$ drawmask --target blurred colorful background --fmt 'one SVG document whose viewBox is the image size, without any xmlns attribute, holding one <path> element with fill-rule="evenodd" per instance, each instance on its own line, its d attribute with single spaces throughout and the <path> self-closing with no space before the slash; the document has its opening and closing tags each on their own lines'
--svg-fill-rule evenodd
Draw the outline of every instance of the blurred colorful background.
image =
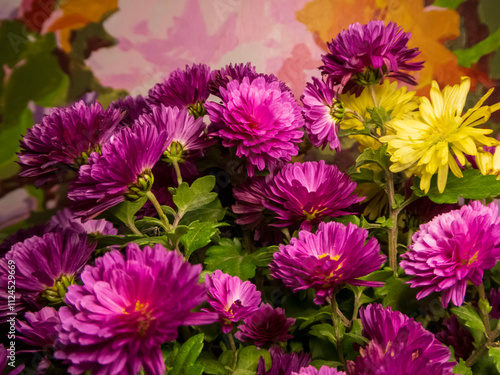
<svg viewBox="0 0 500 375">
<path fill-rule="evenodd" d="M 298 100 L 310 76 L 320 77 L 321 54 L 326 53 L 326 43 L 353 22 L 365 23 L 374 19 L 395 22 L 412 35 L 409 47 L 418 47 L 426 64 L 416 77 L 420 85 L 415 88 L 420 95 L 427 95 L 431 80 L 437 80 L 440 85 L 457 84 L 463 74 L 472 77 L 474 94 L 468 97 L 475 102 L 490 88 L 500 85 L 500 0 L 492 0 L 192 0 L 176 1 L 154 0 L 0 0 L 0 240 L 18 228 L 36 223 L 46 210 L 57 207 L 61 198 L 55 187 L 49 190 L 35 189 L 28 180 L 18 178 L 17 152 L 21 135 L 53 107 L 67 105 L 81 98 L 87 101 L 99 100 L 104 106 L 124 95 L 146 95 L 150 88 L 168 76 L 172 70 L 196 63 L 205 63 L 215 70 L 229 63 L 250 62 L 262 73 L 273 73 L 288 84 Z M 500 89 L 489 100 L 500 102 Z"/>
</svg>

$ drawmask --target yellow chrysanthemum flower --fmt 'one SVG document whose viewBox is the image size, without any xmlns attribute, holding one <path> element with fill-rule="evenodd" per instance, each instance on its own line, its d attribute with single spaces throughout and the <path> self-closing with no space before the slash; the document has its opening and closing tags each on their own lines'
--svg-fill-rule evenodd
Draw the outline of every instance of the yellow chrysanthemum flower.
<svg viewBox="0 0 500 375">
<path fill-rule="evenodd" d="M 475 160 L 478 167 L 483 175 L 496 175 L 498 180 L 500 180 L 500 147 L 496 147 L 496 148 L 493 154 L 485 150 L 481 147 L 479 147 Z"/>
<path fill-rule="evenodd" d="M 477 155 L 477 146 L 492 146 L 500 143 L 496 140 L 485 135 L 491 133 L 492 129 L 479 129 L 475 127 L 486 122 L 492 113 L 500 108 L 500 103 L 493 106 L 481 106 L 491 94 L 493 89 L 488 91 L 475 106 L 462 115 L 463 110 L 470 87 L 470 78 L 463 77 L 459 85 L 445 87 L 441 93 L 437 83 L 433 81 L 430 93 L 431 101 L 424 97 L 420 98 L 419 110 L 412 120 L 396 120 L 391 124 L 396 134 L 380 137 L 380 142 L 388 142 L 388 151 L 391 155 L 392 164 L 390 168 L 392 172 L 407 171 L 420 177 L 420 189 L 428 192 L 432 176 L 437 172 L 438 176 L 437 184 L 439 192 L 444 192 L 449 169 L 458 177 L 464 177 L 455 159 L 455 156 L 460 164 L 464 165 L 466 160 L 464 154 Z"/>
<path fill-rule="evenodd" d="M 409 118 L 412 118 L 411 112 L 415 111 L 418 107 L 418 103 L 414 98 L 415 92 L 408 92 L 406 85 L 398 89 L 398 83 L 385 80 L 383 83 L 374 87 L 376 99 L 379 107 L 383 107 L 387 112 L 391 111 L 391 120 L 385 124 L 386 129 L 386 134 L 394 134 L 391 125 L 393 121 L 397 119 L 401 120 Z M 357 98 L 354 94 L 342 94 L 339 99 L 343 102 L 345 107 L 357 113 L 366 119 L 370 119 L 369 109 L 373 109 L 375 106 L 372 95 L 369 88 L 365 88 Z M 360 143 L 360 151 L 369 147 L 376 150 L 382 144 L 370 136 L 358 135 L 349 136 L 355 139 Z M 364 128 L 363 123 L 357 118 L 352 115 L 346 115 L 340 124 L 342 129 L 358 129 L 360 130 Z"/>
</svg>

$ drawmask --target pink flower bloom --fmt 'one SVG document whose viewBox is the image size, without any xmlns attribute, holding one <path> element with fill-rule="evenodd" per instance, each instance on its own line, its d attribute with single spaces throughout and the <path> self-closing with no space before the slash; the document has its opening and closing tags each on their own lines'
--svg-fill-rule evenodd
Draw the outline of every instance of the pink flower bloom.
<svg viewBox="0 0 500 375">
<path fill-rule="evenodd" d="M 488 206 L 483 206 L 480 202 L 476 201 L 460 209 L 436 216 L 433 220 L 420 226 L 420 230 L 413 235 L 413 243 L 408 251 L 402 255 L 403 260 L 400 264 L 405 270 L 406 274 L 415 276 L 408 283 L 413 287 L 423 288 L 417 294 L 418 299 L 424 298 L 434 292 L 443 292 L 442 299 L 442 304 L 444 308 L 450 303 L 450 299 L 455 306 L 461 306 L 464 300 L 468 281 L 477 285 L 482 284 L 483 272 L 493 267 L 500 258 L 500 219 L 498 215 L 498 207 L 493 203 Z"/>
<path fill-rule="evenodd" d="M 379 269 L 386 259 L 385 255 L 380 254 L 380 248 L 377 240 L 373 237 L 367 240 L 368 230 L 360 228 L 350 223 L 346 226 L 340 223 L 330 222 L 320 224 L 316 233 L 311 233 L 307 231 L 299 231 L 299 238 L 292 238 L 289 245 L 280 245 L 279 251 L 274 254 L 274 259 L 270 266 L 271 276 L 277 279 L 281 279 L 287 287 L 293 288 L 294 292 L 311 288 L 316 290 L 316 297 L 314 301 L 317 304 L 323 304 L 326 298 L 332 296 L 333 292 L 347 284 L 369 286 L 382 286 L 381 282 L 365 281 L 357 279 L 369 274 L 374 271 Z"/>
<path fill-rule="evenodd" d="M 236 79 L 229 82 L 226 89 L 220 88 L 222 104 L 211 102 L 205 104 L 211 121 L 216 124 L 223 146 L 228 147 L 236 147 L 236 156 L 247 159 L 247 171 L 249 176 L 254 176 L 256 168 L 261 172 L 265 169 L 272 170 L 281 162 L 290 161 L 291 157 L 298 154 L 298 145 L 303 135 L 302 128 L 304 124 L 300 108 L 289 91 L 282 91 L 278 82 L 267 82 L 263 76 L 251 80 L 245 76 L 240 84 Z"/>
<path fill-rule="evenodd" d="M 137 244 L 131 243 L 126 247 L 126 258 L 118 251 L 114 250 L 97 259 L 94 267 L 88 265 L 82 274 L 83 285 L 73 285 L 65 296 L 68 307 L 63 307 L 59 310 L 62 326 L 59 336 L 60 348 L 54 356 L 70 364 L 68 371 L 72 374 L 79 374 L 88 371 L 97 374 L 113 374 L 136 375 L 143 367 L 146 373 L 159 375 L 165 373 L 165 365 L 160 345 L 177 338 L 179 326 L 208 324 L 216 321 L 216 315 L 208 313 L 192 313 L 191 310 L 206 300 L 206 287 L 198 282 L 202 266 L 185 263 L 182 256 L 173 251 L 168 251 L 160 244 L 153 248 L 145 247 L 142 251 Z"/>
<path fill-rule="evenodd" d="M 346 373 L 342 371 L 339 371 L 334 368 L 329 367 L 325 366 L 322 366 L 319 370 L 312 366 L 307 366 L 309 367 L 305 367 L 301 368 L 299 372 L 292 372 L 292 375 L 346 375 Z"/>
<path fill-rule="evenodd" d="M 219 320 L 222 324 L 222 331 L 227 334 L 233 328 L 233 324 L 248 317 L 257 310 L 261 300 L 261 293 L 257 290 L 256 286 L 249 281 L 242 282 L 238 276 L 233 277 L 218 270 L 211 275 L 206 275 L 205 280 L 208 290 L 208 301 L 211 307 L 202 311 L 215 312 L 219 314 Z"/>
</svg>

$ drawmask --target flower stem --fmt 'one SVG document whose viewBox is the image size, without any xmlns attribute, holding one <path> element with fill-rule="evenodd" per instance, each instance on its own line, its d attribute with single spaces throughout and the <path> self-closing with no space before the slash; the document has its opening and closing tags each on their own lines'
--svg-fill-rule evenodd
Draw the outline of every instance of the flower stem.
<svg viewBox="0 0 500 375">
<path fill-rule="evenodd" d="M 289 243 L 291 239 L 291 235 L 289 230 L 286 226 L 285 228 L 282 228 L 282 232 L 285 236 L 285 237 L 288 241 Z"/>
<path fill-rule="evenodd" d="M 336 293 L 333 293 L 331 300 L 331 307 L 332 321 L 334 329 L 335 334 L 336 346 L 339 359 L 339 361 L 343 364 L 345 364 L 345 360 L 343 352 L 342 341 L 342 339 L 340 335 L 340 328 L 338 323 L 338 319 L 339 315 L 338 316 L 336 297 Z"/>
<path fill-rule="evenodd" d="M 373 101 L 374 107 L 378 107 L 378 102 L 375 91 L 375 85 L 370 85 L 369 88 L 371 96 Z"/>
<path fill-rule="evenodd" d="M 398 229 L 397 225 L 398 213 L 397 211 L 393 209 L 395 202 L 394 183 L 393 174 L 387 170 L 386 173 L 386 177 L 387 181 L 386 186 L 386 192 L 388 196 L 390 215 L 389 215 L 393 222 L 393 227 L 388 229 L 388 250 L 389 266 L 394 272 L 395 276 L 397 276 L 398 265 L 397 256 L 397 241 Z"/>
<path fill-rule="evenodd" d="M 177 176 L 178 184 L 179 186 L 182 182 L 182 177 L 179 165 L 177 159 L 174 159 L 171 161 L 174 168 Z"/>
<path fill-rule="evenodd" d="M 158 201 L 155 196 L 150 190 L 146 194 L 147 198 L 151 201 L 157 212 L 166 229 L 170 228 L 170 224 Z"/>
<path fill-rule="evenodd" d="M 127 227 L 135 234 L 140 236 L 144 236 L 143 233 L 140 232 L 133 221 L 128 221 L 126 224 Z"/>
<path fill-rule="evenodd" d="M 238 354 L 238 351 L 235 344 L 233 336 L 231 332 L 230 331 L 227 335 L 227 336 L 229 340 L 230 346 L 233 353 L 233 359 L 232 368 L 234 369 L 236 366 Z"/>
</svg>

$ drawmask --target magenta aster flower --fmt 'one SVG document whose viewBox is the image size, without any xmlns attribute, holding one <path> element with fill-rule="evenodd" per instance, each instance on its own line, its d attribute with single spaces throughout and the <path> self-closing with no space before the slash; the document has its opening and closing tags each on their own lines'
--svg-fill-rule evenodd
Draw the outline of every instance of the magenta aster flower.
<svg viewBox="0 0 500 375">
<path fill-rule="evenodd" d="M 61 303 L 68 287 L 76 281 L 95 248 L 96 244 L 88 243 L 86 234 L 78 234 L 71 232 L 63 231 L 55 233 L 48 233 L 41 237 L 35 236 L 13 246 L 11 250 L 0 261 L 0 312 L 0 316 L 4 321 L 9 311 L 8 302 L 8 276 L 15 264 L 15 309 L 17 313 L 27 310 L 40 310 L 44 305 Z M 9 300 L 9 304 L 13 301 Z"/>
<path fill-rule="evenodd" d="M 364 200 L 353 193 L 357 183 L 351 181 L 349 176 L 339 171 L 335 165 L 326 165 L 323 160 L 319 162 L 311 162 L 288 164 L 280 170 L 267 190 L 268 201 L 263 202 L 264 206 L 276 213 L 275 226 L 284 227 L 297 223 L 301 223 L 301 229 L 310 230 L 314 224 L 318 224 L 326 216 L 334 217 L 353 213 L 346 210 L 349 206 Z"/>
<path fill-rule="evenodd" d="M 151 113 L 142 115 L 137 122 L 140 126 L 156 126 L 159 133 L 167 133 L 167 146 L 163 154 L 163 159 L 168 162 L 174 159 L 182 163 L 189 155 L 193 155 L 200 152 L 214 144 L 217 140 L 207 137 L 207 128 L 202 117 L 195 119 L 187 110 L 174 107 L 167 107 L 163 105 L 152 107 Z"/>
<path fill-rule="evenodd" d="M 167 136 L 166 132 L 159 132 L 155 126 L 137 124 L 130 128 L 124 128 L 102 148 L 102 154 L 93 153 L 89 156 L 88 165 L 83 165 L 76 180 L 71 184 L 68 198 L 75 202 L 73 208 L 75 215 L 85 221 L 93 218 L 102 212 L 126 199 L 132 201 L 140 199 L 150 190 L 153 183 L 152 167 L 157 163 L 166 147 Z"/>
<path fill-rule="evenodd" d="M 311 356 L 307 353 L 303 352 L 299 353 L 285 353 L 281 347 L 277 346 L 274 346 L 269 349 L 270 356 L 271 354 L 272 365 L 269 371 L 266 371 L 266 367 L 264 358 L 260 356 L 257 372 L 258 375 L 290 375 L 294 372 L 298 372 L 302 368 L 308 365 L 311 361 Z"/>
<path fill-rule="evenodd" d="M 289 328 L 294 324 L 295 320 L 294 318 L 286 318 L 284 310 L 280 308 L 273 309 L 271 305 L 264 303 L 262 303 L 257 311 L 256 311 L 244 320 L 244 324 L 238 327 L 240 331 L 235 334 L 235 337 L 241 341 L 250 342 L 259 347 L 272 344 L 277 344 L 281 342 L 285 342 L 294 336 L 288 334 Z"/>
<path fill-rule="evenodd" d="M 319 79 L 312 77 L 313 83 L 308 82 L 301 98 L 304 106 L 305 127 L 312 143 L 316 147 L 326 147 L 328 142 L 331 150 L 340 151 L 340 142 L 337 135 L 338 129 L 338 125 L 344 116 L 345 108 L 342 102 L 337 99 L 337 95 L 330 83 L 325 83 Z"/>
<path fill-rule="evenodd" d="M 245 76 L 241 83 L 235 80 L 230 81 L 227 85 L 227 89 L 220 89 L 223 104 L 211 102 L 206 104 L 207 109 L 210 119 L 218 128 L 218 134 L 222 139 L 223 147 L 236 147 L 236 156 L 247 159 L 247 169 L 249 176 L 254 176 L 256 168 L 261 171 L 265 169 L 272 170 L 278 163 L 291 160 L 291 157 L 298 154 L 298 145 L 301 141 L 302 133 L 301 129 L 304 123 L 300 109 L 290 92 L 281 90 L 278 82 L 267 82 L 264 77 L 257 78 L 252 81 Z"/>
<path fill-rule="evenodd" d="M 150 109 L 144 98 L 140 95 L 136 96 L 137 97 L 127 96 L 124 98 L 120 98 L 110 104 L 109 108 L 120 110 L 120 112 L 124 113 L 124 116 L 120 122 L 120 125 L 125 126 L 132 126 L 135 121 L 143 114 L 149 112 Z"/>
<path fill-rule="evenodd" d="M 454 305 L 461 306 L 464 300 L 468 281 L 477 285 L 481 284 L 484 270 L 492 268 L 500 258 L 500 220 L 498 216 L 498 207 L 493 203 L 485 207 L 479 202 L 475 201 L 461 208 L 438 216 L 428 223 L 421 225 L 419 231 L 413 235 L 413 243 L 408 251 L 402 255 L 403 260 L 400 264 L 408 275 L 414 275 L 413 279 L 408 282 L 414 288 L 421 287 L 416 299 L 424 298 L 434 292 L 443 292 L 442 299 L 443 308 L 451 301 Z"/>
<path fill-rule="evenodd" d="M 383 21 L 371 21 L 364 25 L 357 23 L 351 24 L 347 30 L 343 30 L 331 42 L 327 43 L 330 53 L 322 56 L 324 65 L 320 67 L 322 71 L 334 85 L 340 84 L 344 92 L 353 89 L 360 91 L 362 87 L 377 83 L 385 76 L 393 77 L 411 85 L 416 85 L 416 80 L 408 73 L 403 71 L 417 71 L 423 68 L 423 62 L 409 62 L 420 53 L 417 48 L 408 49 L 407 45 L 412 33 L 406 33 L 394 23 L 390 23 L 386 26 Z"/>
<path fill-rule="evenodd" d="M 451 374 L 455 363 L 450 361 L 450 351 L 437 340 L 433 334 L 423 328 L 421 324 L 397 311 L 393 312 L 390 307 L 384 308 L 379 304 L 372 304 L 360 309 L 360 315 L 363 328 L 363 335 L 371 340 L 366 347 L 362 348 L 355 362 L 347 361 L 347 374 L 352 375 L 364 374 L 368 375 L 413 374 Z"/>
<path fill-rule="evenodd" d="M 34 312 L 26 312 L 24 316 L 25 321 L 19 320 L 16 327 L 19 334 L 19 338 L 27 344 L 43 348 L 53 348 L 58 338 L 58 333 L 61 324 L 57 310 L 51 307 L 43 307 L 40 311 Z"/>
<path fill-rule="evenodd" d="M 212 323 L 217 319 L 216 314 L 194 313 L 190 311 L 206 300 L 206 287 L 198 282 L 202 266 L 185 263 L 182 256 L 173 251 L 167 251 L 162 245 L 157 245 L 153 248 L 146 247 L 142 250 L 134 243 L 126 245 L 126 258 L 118 251 L 112 251 L 97 259 L 94 267 L 88 265 L 82 274 L 83 285 L 73 285 L 66 295 L 66 301 L 69 307 L 62 307 L 59 312 L 62 325 L 59 340 L 62 346 L 55 354 L 55 358 L 70 362 L 69 373 L 79 374 L 89 370 L 93 373 L 135 375 L 143 368 L 147 374 L 164 374 L 165 366 L 160 344 L 177 339 L 179 325 L 196 325 Z"/>
<path fill-rule="evenodd" d="M 203 311 L 219 313 L 219 320 L 222 324 L 222 331 L 227 334 L 233 328 L 233 324 L 248 317 L 253 313 L 258 310 L 258 307 L 261 302 L 261 292 L 256 290 L 256 286 L 249 281 L 242 282 L 240 278 L 236 276 L 231 276 L 217 269 L 212 275 L 207 274 L 205 278 L 206 285 L 208 286 L 208 301 L 211 308 L 201 310 Z"/>
<path fill-rule="evenodd" d="M 51 218 L 48 224 L 52 231 L 61 230 L 65 230 L 72 231 L 76 233 L 85 233 L 95 235 L 116 235 L 118 232 L 111 223 L 103 219 L 95 220 L 90 220 L 84 223 L 78 218 L 74 214 L 70 209 L 66 208 L 59 211 L 53 216 Z"/>
<path fill-rule="evenodd" d="M 34 177 L 36 186 L 49 182 L 60 181 L 64 173 L 69 170 L 77 170 L 82 164 L 86 163 L 88 157 L 92 151 L 99 150 L 102 144 L 106 143 L 111 136 L 123 116 L 119 110 L 109 109 L 105 111 L 99 103 L 88 106 L 81 100 L 69 108 L 55 108 L 37 124 L 33 128 L 28 130 L 21 142 L 21 151 L 18 155 L 21 168 L 20 177 Z"/>
<path fill-rule="evenodd" d="M 318 370 L 313 366 L 307 366 L 309 367 L 305 367 L 301 368 L 299 372 L 292 372 L 292 375 L 346 375 L 346 373 L 342 371 L 338 371 L 334 368 L 323 366 Z"/>
<path fill-rule="evenodd" d="M 156 84 L 153 88 L 149 90 L 149 95 L 145 101 L 152 107 L 162 104 L 166 106 L 182 108 L 189 110 L 189 113 L 196 117 L 202 117 L 206 112 L 203 104 L 209 95 L 208 85 L 210 81 L 210 69 L 207 65 L 201 64 L 198 65 L 194 64 L 190 67 L 186 65 L 185 70 L 177 69 L 170 74 L 168 79 L 165 79 L 163 83 Z"/>
<path fill-rule="evenodd" d="M 380 254 L 380 246 L 374 237 L 367 240 L 368 230 L 360 228 L 350 223 L 346 226 L 340 223 L 331 222 L 320 224 L 316 233 L 305 231 L 299 231 L 299 238 L 292 238 L 289 245 L 280 245 L 279 251 L 274 253 L 274 260 L 270 263 L 271 276 L 282 280 L 284 284 L 295 292 L 311 288 L 316 290 L 316 297 L 314 301 L 317 304 L 323 304 L 328 297 L 346 284 L 368 286 L 380 286 L 384 283 L 359 280 L 358 278 L 365 276 L 380 268 L 386 259 L 385 255 Z"/>
</svg>

